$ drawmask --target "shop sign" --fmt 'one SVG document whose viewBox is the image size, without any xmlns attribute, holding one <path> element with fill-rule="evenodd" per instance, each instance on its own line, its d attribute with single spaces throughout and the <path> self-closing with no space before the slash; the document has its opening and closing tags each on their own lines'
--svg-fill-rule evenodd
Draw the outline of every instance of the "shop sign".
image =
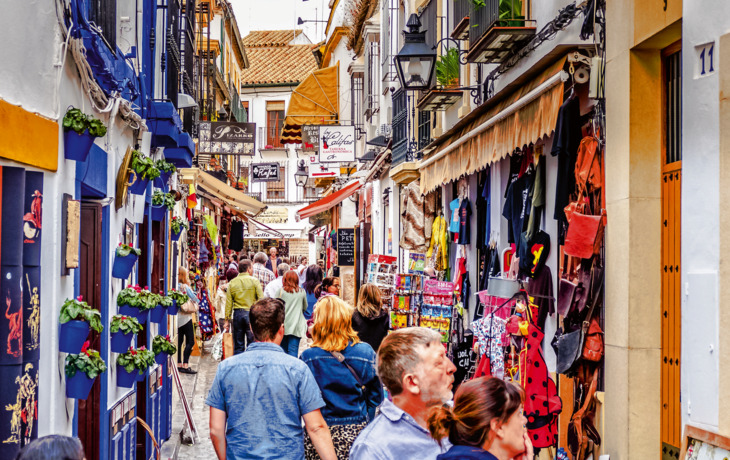
<svg viewBox="0 0 730 460">
<path fill-rule="evenodd" d="M 257 163 L 251 165 L 252 177 L 252 182 L 276 182 L 280 180 L 280 165 L 277 163 Z"/>
<path fill-rule="evenodd" d="M 302 146 L 302 150 L 307 151 L 318 152 L 319 148 L 319 141 L 320 125 L 302 125 L 301 130 Z"/>
<path fill-rule="evenodd" d="M 287 223 L 289 218 L 289 212 L 287 208 L 283 207 L 269 207 L 255 218 L 259 222 L 267 224 L 280 224 Z"/>
<path fill-rule="evenodd" d="M 337 230 L 337 238 L 336 242 L 337 246 L 337 265 L 342 266 L 355 266 L 355 228 L 341 228 Z"/>
<path fill-rule="evenodd" d="M 331 223 L 331 214 L 329 210 L 328 211 L 324 211 L 320 213 L 313 216 L 309 217 L 309 223 L 316 227 L 322 227 Z"/>
<path fill-rule="evenodd" d="M 333 178 L 340 177 L 340 169 L 338 165 L 332 164 L 324 164 L 317 161 L 317 156 L 312 154 L 309 158 L 308 177 L 313 179 L 322 178 L 332 177 Z"/>
<path fill-rule="evenodd" d="M 212 154 L 247 155 L 253 157 L 254 153 L 256 134 L 256 123 L 222 122 L 201 122 L 199 125 L 199 153 Z"/>
<path fill-rule="evenodd" d="M 320 132 L 319 159 L 320 163 L 346 163 L 355 161 L 355 126 L 320 126 Z"/>
<path fill-rule="evenodd" d="M 263 230 L 257 230 L 256 234 L 252 235 L 247 233 L 244 237 L 246 239 L 281 239 L 282 237 L 279 233 L 283 235 L 283 238 L 300 238 L 302 232 L 296 231 L 278 231 L 278 233 L 271 232 L 261 229 Z"/>
</svg>

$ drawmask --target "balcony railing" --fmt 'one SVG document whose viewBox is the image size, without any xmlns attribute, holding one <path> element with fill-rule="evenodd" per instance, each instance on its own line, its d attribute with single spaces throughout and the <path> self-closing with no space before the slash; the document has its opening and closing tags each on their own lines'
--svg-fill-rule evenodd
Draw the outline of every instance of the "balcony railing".
<svg viewBox="0 0 730 460">
<path fill-rule="evenodd" d="M 259 145 L 261 150 L 274 149 L 280 149 L 285 148 L 285 144 L 282 144 L 281 139 L 281 127 L 259 127 Z"/>
<path fill-rule="evenodd" d="M 229 91 L 231 95 L 231 99 L 230 106 L 233 116 L 237 122 L 248 122 L 247 112 L 241 103 L 240 97 L 237 90 L 234 86 L 229 83 Z"/>
<path fill-rule="evenodd" d="M 454 10 L 454 28 L 451 33 L 451 37 L 456 39 L 463 40 L 469 38 L 469 26 L 470 6 L 472 2 L 469 0 L 453 0 Z"/>
<path fill-rule="evenodd" d="M 530 17 L 529 0 L 485 0 L 484 6 L 476 6 L 470 2 L 469 21 L 469 37 L 470 49 L 467 55 L 468 62 L 485 63 L 500 63 L 507 59 L 515 49 L 534 35 L 536 30 L 535 23 Z"/>
</svg>

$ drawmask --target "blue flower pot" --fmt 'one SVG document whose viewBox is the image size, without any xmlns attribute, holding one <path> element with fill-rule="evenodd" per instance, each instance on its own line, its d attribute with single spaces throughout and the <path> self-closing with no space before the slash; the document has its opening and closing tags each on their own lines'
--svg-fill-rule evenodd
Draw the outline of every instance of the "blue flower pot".
<svg viewBox="0 0 730 460">
<path fill-rule="evenodd" d="M 112 277 L 122 279 L 127 279 L 130 275 L 138 258 L 139 257 L 131 252 L 128 256 L 122 257 L 115 255 L 112 271 Z"/>
<path fill-rule="evenodd" d="M 136 318 L 137 318 L 139 323 L 142 324 L 146 324 L 148 318 L 148 314 L 149 310 L 138 310 L 136 314 Z"/>
<path fill-rule="evenodd" d="M 162 172 L 161 170 L 159 177 L 155 179 L 154 183 L 161 188 L 166 188 L 169 180 L 172 174 L 171 172 Z"/>
<path fill-rule="evenodd" d="M 82 162 L 86 161 L 91 148 L 94 142 L 95 137 L 91 135 L 87 129 L 81 134 L 69 129 L 64 131 L 64 158 Z"/>
<path fill-rule="evenodd" d="M 135 374 L 135 378 L 137 382 L 141 382 L 145 381 L 145 379 L 148 373 L 147 369 L 146 371 L 141 374 L 137 371 Z"/>
<path fill-rule="evenodd" d="M 154 205 L 150 207 L 150 213 L 149 211 L 150 216 L 153 221 L 163 221 L 168 211 L 167 207 L 163 205 L 159 206 L 154 206 Z"/>
<path fill-rule="evenodd" d="M 125 304 L 125 305 L 118 306 L 118 314 L 131 317 L 137 317 L 137 315 L 139 311 L 138 309 L 129 305 Z"/>
<path fill-rule="evenodd" d="M 165 365 L 163 364 L 167 363 L 168 358 L 168 354 L 164 352 L 161 352 L 155 355 L 155 362 L 160 365 Z"/>
<path fill-rule="evenodd" d="M 117 386 L 127 388 L 132 388 L 136 381 L 137 371 L 136 369 L 131 372 L 127 372 L 124 367 L 117 365 Z"/>
<path fill-rule="evenodd" d="M 90 327 L 88 323 L 80 320 L 73 320 L 60 325 L 59 344 L 59 351 L 67 353 L 76 354 L 80 353 L 84 343 L 89 335 Z"/>
<path fill-rule="evenodd" d="M 181 231 L 177 233 L 171 232 L 171 240 L 174 241 L 178 241 L 182 233 L 182 230 L 179 230 Z"/>
<path fill-rule="evenodd" d="M 163 322 L 166 318 L 166 308 L 161 305 L 156 306 L 158 307 L 153 308 L 150 312 L 150 321 L 158 324 Z"/>
<path fill-rule="evenodd" d="M 142 195 L 145 193 L 149 180 L 147 179 L 141 179 L 139 175 L 137 175 L 134 183 L 128 187 L 128 192 L 134 194 L 138 195 Z"/>
<path fill-rule="evenodd" d="M 129 348 L 134 335 L 135 334 L 131 333 L 125 334 L 120 331 L 111 334 L 111 342 L 110 340 L 111 351 L 115 353 L 125 353 Z"/>
<path fill-rule="evenodd" d="M 66 377 L 66 396 L 70 398 L 86 400 L 94 383 L 95 379 L 90 378 L 83 372 L 78 369 L 73 377 Z"/>
<path fill-rule="evenodd" d="M 177 303 L 175 299 L 173 299 L 173 305 L 168 307 L 167 310 L 167 314 L 170 315 L 174 316 L 178 314 L 178 310 Z"/>
</svg>

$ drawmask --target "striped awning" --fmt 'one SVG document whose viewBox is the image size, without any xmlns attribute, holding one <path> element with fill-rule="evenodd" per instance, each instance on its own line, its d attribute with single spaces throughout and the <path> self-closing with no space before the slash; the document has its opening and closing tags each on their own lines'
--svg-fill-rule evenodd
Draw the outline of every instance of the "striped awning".
<svg viewBox="0 0 730 460">
<path fill-rule="evenodd" d="M 295 216 L 297 221 L 301 220 L 330 209 L 340 203 L 345 199 L 351 196 L 361 188 L 362 184 L 361 179 L 354 180 L 341 189 L 297 211 Z"/>
<path fill-rule="evenodd" d="M 338 100 L 338 87 L 339 63 L 337 65 L 314 71 L 300 83 L 291 96 L 281 136 L 281 143 L 286 144 L 292 144 L 301 143 L 301 126 L 306 124 L 317 125 L 334 124 L 338 122 L 339 105 Z"/>
</svg>

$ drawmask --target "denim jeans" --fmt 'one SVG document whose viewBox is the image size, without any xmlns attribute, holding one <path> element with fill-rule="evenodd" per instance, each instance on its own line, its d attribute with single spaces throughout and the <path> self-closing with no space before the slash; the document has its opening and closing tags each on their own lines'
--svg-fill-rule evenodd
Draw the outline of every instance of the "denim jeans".
<svg viewBox="0 0 730 460">
<path fill-rule="evenodd" d="M 246 348 L 246 341 L 249 345 L 254 341 L 254 337 L 250 327 L 249 310 L 241 309 L 234 309 L 233 311 L 232 332 L 234 344 L 234 355 L 244 352 Z"/>
<path fill-rule="evenodd" d="M 299 346 L 301 338 L 293 335 L 285 335 L 281 343 L 281 346 L 287 354 L 292 356 L 296 358 L 298 355 Z"/>
</svg>

